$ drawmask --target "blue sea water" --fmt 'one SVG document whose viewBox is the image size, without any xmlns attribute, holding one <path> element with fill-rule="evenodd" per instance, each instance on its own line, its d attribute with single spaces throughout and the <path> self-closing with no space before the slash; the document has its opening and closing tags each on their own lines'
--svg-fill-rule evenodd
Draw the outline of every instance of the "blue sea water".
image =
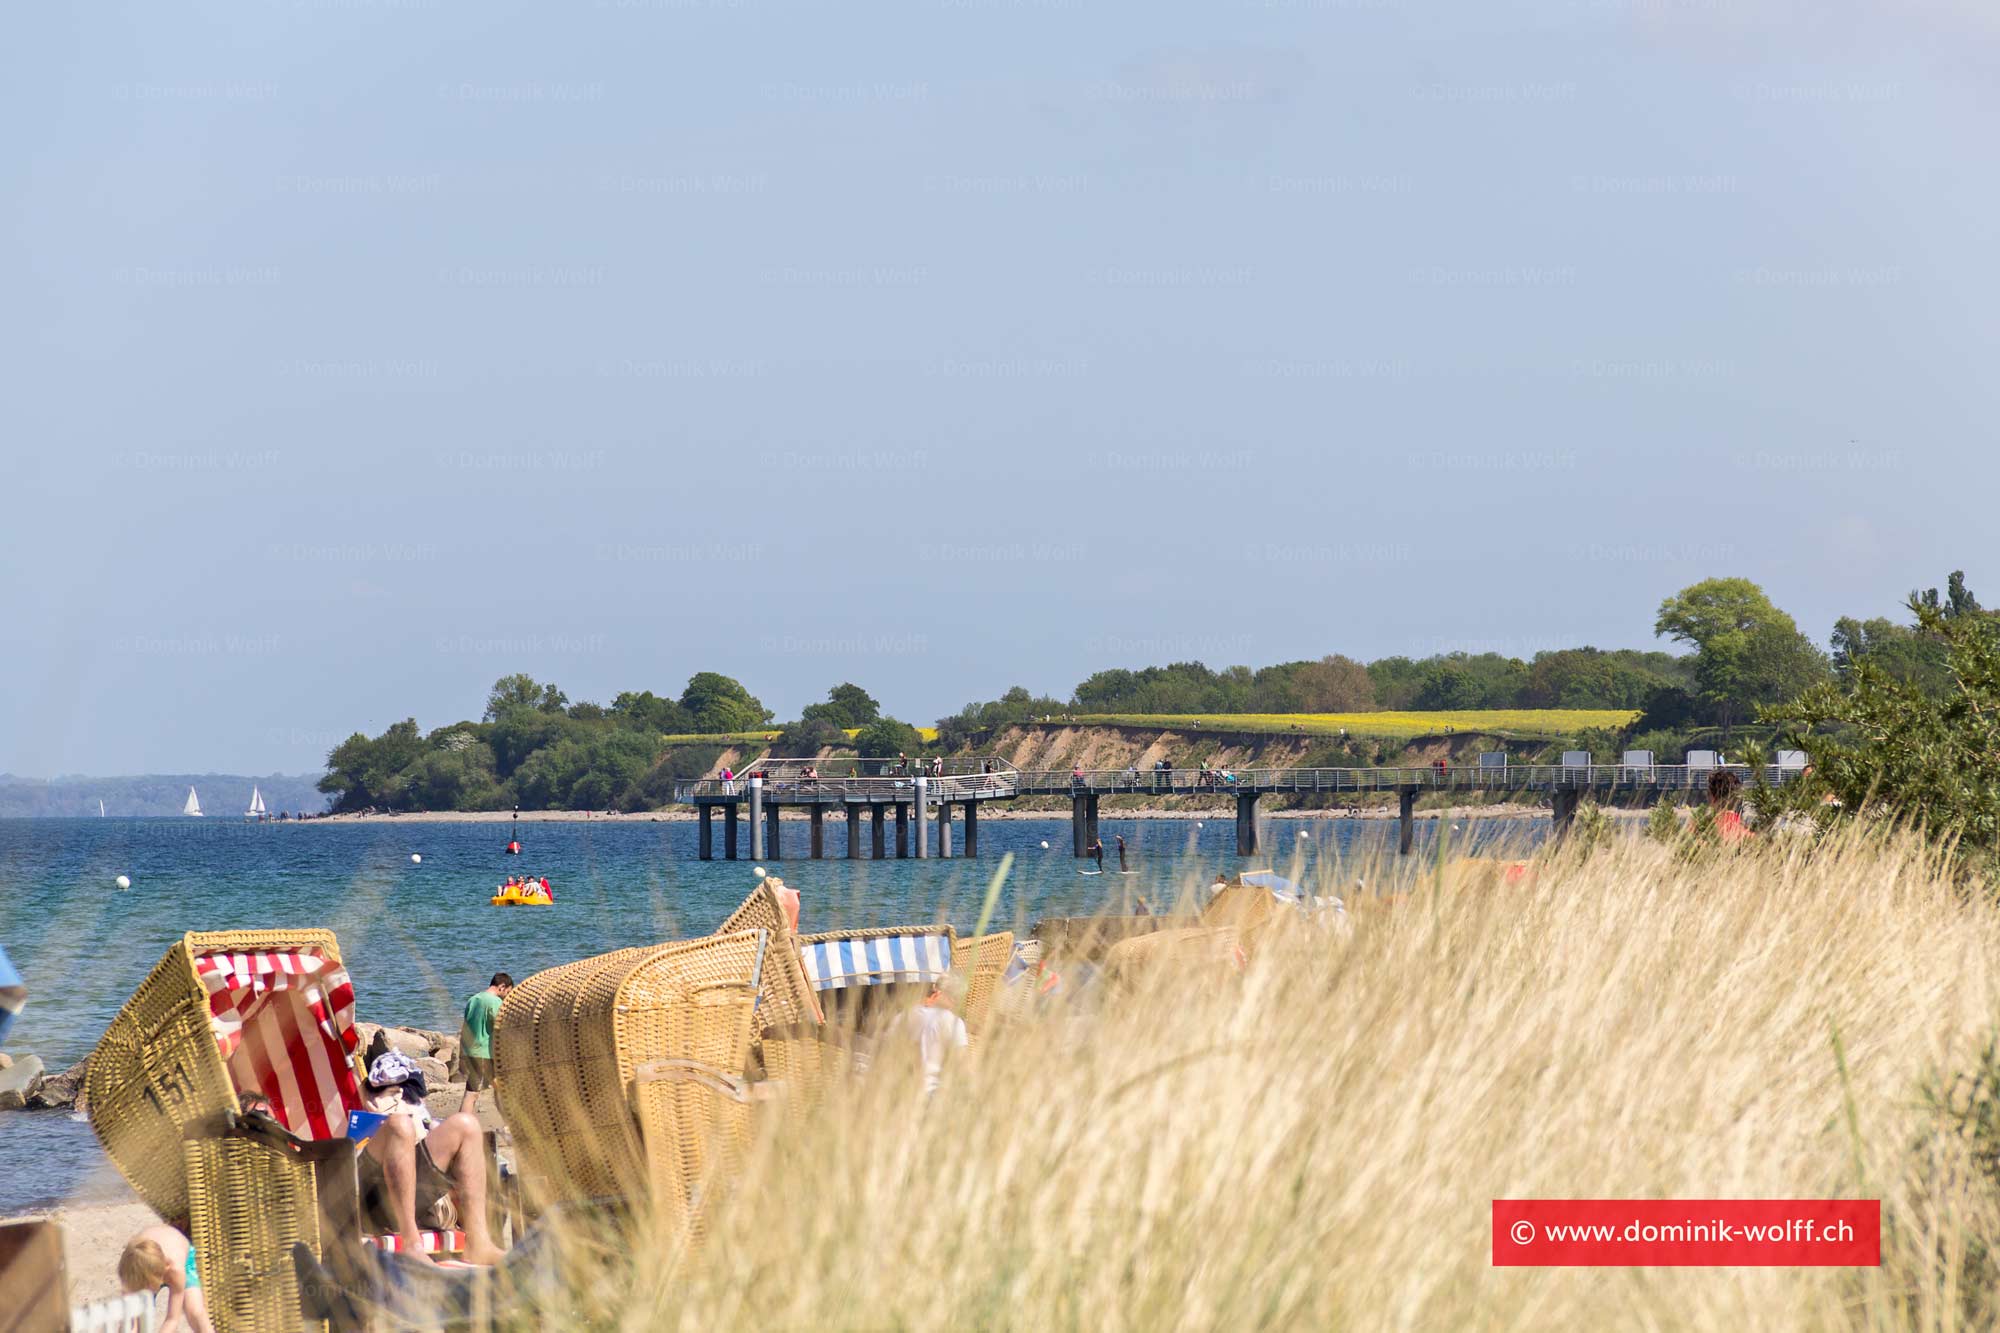
<svg viewBox="0 0 2000 1333">
<path fill-rule="evenodd" d="M 322 927 L 335 930 L 355 984 L 359 1018 L 455 1031 L 463 999 L 500 969 L 518 976 L 614 948 L 710 932 L 755 884 L 749 860 L 699 862 L 691 820 L 624 819 L 520 824 L 524 855 L 505 856 L 505 823 L 347 822 L 249 824 L 232 819 L 0 819 L 0 937 L 32 992 L 8 1048 L 38 1054 L 53 1073 L 84 1057 L 133 990 L 181 933 L 191 930 Z M 1339 873 L 1325 858 L 1374 859 L 1393 836 L 1395 823 L 1334 818 L 1266 821 L 1271 854 L 1246 861 L 1235 856 L 1233 820 L 1226 811 L 1202 820 L 1104 818 L 1099 831 L 1108 847 L 1123 834 L 1135 874 L 1078 875 L 1067 819 L 984 820 L 977 859 L 869 861 L 845 859 L 845 824 L 828 821 L 825 861 L 806 861 L 807 829 L 789 821 L 783 831 L 789 859 L 767 863 L 803 894 L 802 928 L 808 931 L 944 919 L 969 932 L 1004 852 L 1016 855 L 994 912 L 996 928 L 1025 928 L 1041 917 L 1123 909 L 1127 893 L 1167 902 L 1184 886 L 1254 864 Z M 56 1201 L 127 1197 L 84 1121 L 50 1113 L 0 1113 L 0 1215 Z M 505 874 L 548 875 L 559 899 L 553 908 L 494 908 L 487 899 Z M 1539 838 L 1542 820 L 1472 825 L 1469 845 Z M 1435 832 L 1428 820 L 1418 826 L 1420 852 Z"/>
</svg>

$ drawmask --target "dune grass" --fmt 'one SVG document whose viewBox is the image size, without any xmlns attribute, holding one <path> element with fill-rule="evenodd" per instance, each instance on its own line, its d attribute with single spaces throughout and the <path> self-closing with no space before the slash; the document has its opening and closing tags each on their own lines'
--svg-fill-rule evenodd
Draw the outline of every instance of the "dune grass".
<svg viewBox="0 0 2000 1333">
<path fill-rule="evenodd" d="M 1625 728 L 1639 715 L 1636 711 L 1597 709 L 1522 709 L 1506 710 L 1398 711 L 1302 714 L 1077 714 L 1073 720 L 1080 724 L 1191 729 L 1197 722 L 1203 731 L 1337 735 L 1344 729 L 1350 736 L 1402 740 L 1443 734 L 1447 728 L 1460 733 L 1480 733 L 1508 739 L 1539 740 L 1559 739 L 1589 728 Z"/>
<path fill-rule="evenodd" d="M 1345 889 L 1353 905 L 1345 932 L 1299 927 L 1266 937 L 1242 971 L 1155 971 L 1133 990 L 1051 1010 L 996 1033 L 949 1069 L 944 1091 L 926 1104 L 907 1080 L 883 1075 L 841 1092 L 804 1126 L 762 1138 L 694 1251 L 658 1235 L 603 1251 L 573 1292 L 578 1322 L 619 1328 L 1158 1329 L 1934 1328 L 1992 1326 L 1994 1280 L 1980 1248 L 2000 1245 L 2000 1186 L 1922 1097 L 1928 1080 L 1972 1064 L 2000 1013 L 2000 915 L 1985 897 L 1963 893 L 1916 844 L 1768 845 L 1696 864 L 1630 836 L 1592 854 L 1545 853 L 1532 878 L 1420 871 L 1393 900 L 1353 888 L 1410 872 L 1389 861 L 1342 867 L 1317 887 Z M 1882 1269 L 1497 1269 L 1489 1265 L 1493 1198 L 1841 1198 L 1884 1199 Z"/>
</svg>

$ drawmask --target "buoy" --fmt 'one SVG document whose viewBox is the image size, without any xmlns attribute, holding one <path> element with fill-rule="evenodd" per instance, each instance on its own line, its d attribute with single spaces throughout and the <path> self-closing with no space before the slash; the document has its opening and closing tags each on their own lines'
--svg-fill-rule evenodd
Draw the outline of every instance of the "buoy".
<svg viewBox="0 0 2000 1333">
<path fill-rule="evenodd" d="M 1049 848 L 1049 842 L 1046 840 L 1042 840 L 1040 844 L 1041 849 L 1046 850 Z"/>
<path fill-rule="evenodd" d="M 1306 839 L 1310 837 L 1308 831 L 1302 829 L 1297 832 L 1297 837 L 1300 839 Z"/>
<path fill-rule="evenodd" d="M 1198 820 L 1195 826 L 1197 830 L 1199 830 L 1204 827 L 1204 823 Z"/>
<path fill-rule="evenodd" d="M 421 854 L 412 853 L 410 859 L 412 863 L 420 864 L 422 860 Z"/>
<path fill-rule="evenodd" d="M 126 890 L 130 889 L 132 881 L 128 875 L 123 874 L 119 874 L 114 881 L 118 889 L 122 890 Z"/>
<path fill-rule="evenodd" d="M 764 867 L 756 866 L 753 869 L 753 874 L 760 879 L 767 878 L 767 872 Z"/>
</svg>

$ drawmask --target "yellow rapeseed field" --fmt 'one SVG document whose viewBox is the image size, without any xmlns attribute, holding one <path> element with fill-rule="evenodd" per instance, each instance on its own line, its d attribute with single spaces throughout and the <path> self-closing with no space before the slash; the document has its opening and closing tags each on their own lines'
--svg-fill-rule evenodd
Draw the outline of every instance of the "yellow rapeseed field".
<svg viewBox="0 0 2000 1333">
<path fill-rule="evenodd" d="M 1637 711 L 1600 709 L 1519 709 L 1513 710 L 1396 711 L 1299 714 L 1077 714 L 1072 720 L 1086 724 L 1188 728 L 1267 733 L 1302 732 L 1321 735 L 1335 735 L 1344 729 L 1353 736 L 1396 739 L 1443 734 L 1447 728 L 1460 733 L 1475 732 L 1518 739 L 1548 739 L 1571 735 L 1588 728 L 1622 728 L 1638 717 Z"/>
</svg>

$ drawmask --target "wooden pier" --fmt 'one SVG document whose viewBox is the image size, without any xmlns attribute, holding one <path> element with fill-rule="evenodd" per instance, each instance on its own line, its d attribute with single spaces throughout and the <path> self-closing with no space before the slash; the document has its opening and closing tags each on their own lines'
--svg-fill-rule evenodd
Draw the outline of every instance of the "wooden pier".
<svg viewBox="0 0 2000 1333">
<path fill-rule="evenodd" d="M 783 860 L 781 811 L 794 805 L 808 812 L 807 856 L 825 857 L 824 817 L 831 808 L 845 817 L 845 857 L 860 860 L 865 814 L 870 859 L 885 858 L 885 816 L 894 819 L 896 858 L 953 857 L 954 810 L 962 832 L 957 855 L 976 856 L 980 806 L 1030 796 L 1070 800 L 1073 856 L 1084 857 L 1097 838 L 1100 800 L 1107 796 L 1173 796 L 1235 801 L 1238 854 L 1256 855 L 1259 844 L 1258 800 L 1266 795 L 1341 795 L 1394 792 L 1400 805 L 1399 852 L 1407 854 L 1413 845 L 1415 802 L 1426 793 L 1547 795 L 1555 834 L 1565 833 L 1584 795 L 1612 804 L 1647 805 L 1668 797 L 1700 802 L 1715 771 L 1728 770 L 1746 787 L 1754 776 L 1747 766 L 1713 764 L 1595 763 L 1576 756 L 1558 765 L 1519 765 L 1490 754 L 1477 763 L 1409 768 L 1290 768 L 1233 770 L 1133 769 L 1059 772 L 1020 770 L 998 759 L 769 761 L 752 776 L 677 783 L 675 801 L 696 806 L 699 818 L 699 858 L 714 859 L 713 822 L 720 811 L 725 859 L 739 859 L 739 818 L 748 817 L 751 860 Z M 1803 770 L 1803 757 L 1787 753 L 1763 775 L 1773 784 L 1795 779 Z"/>
</svg>

